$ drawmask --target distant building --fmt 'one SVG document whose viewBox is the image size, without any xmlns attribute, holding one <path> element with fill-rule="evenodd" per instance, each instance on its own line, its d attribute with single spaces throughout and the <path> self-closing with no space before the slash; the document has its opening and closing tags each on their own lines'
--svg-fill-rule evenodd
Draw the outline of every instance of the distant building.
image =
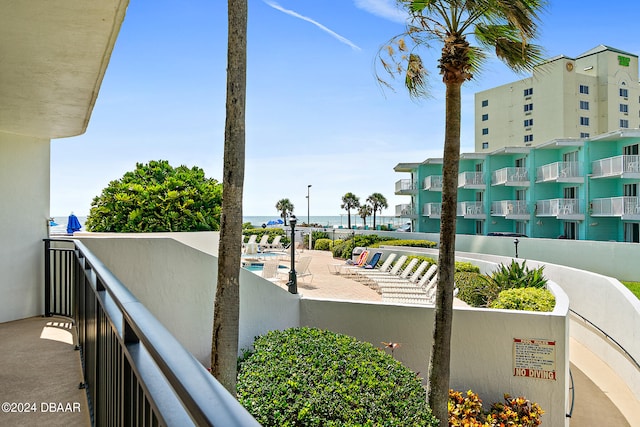
<svg viewBox="0 0 640 427">
<path fill-rule="evenodd" d="M 640 86 L 638 82 L 638 56 L 600 45 L 575 59 L 562 56 L 550 60 L 535 69 L 533 77 L 476 94 L 476 153 L 461 153 L 458 187 L 457 233 L 464 234 L 516 233 L 532 237 L 611 241 L 640 242 L 640 200 L 637 193 L 640 180 Z M 442 177 L 442 159 L 428 159 L 420 163 L 399 163 L 394 170 L 411 176 L 396 182 L 395 194 L 411 196 L 410 202 L 396 207 L 396 216 L 411 219 L 413 231 L 437 233 L 440 228 Z"/>
<path fill-rule="evenodd" d="M 550 59 L 534 69 L 532 77 L 479 92 L 475 96 L 475 152 L 491 152 L 509 146 L 529 147 L 539 145 L 558 138 L 587 138 L 619 129 L 640 127 L 640 85 L 638 81 L 638 56 L 609 47 L 601 45 L 574 58 L 560 56 Z"/>
</svg>

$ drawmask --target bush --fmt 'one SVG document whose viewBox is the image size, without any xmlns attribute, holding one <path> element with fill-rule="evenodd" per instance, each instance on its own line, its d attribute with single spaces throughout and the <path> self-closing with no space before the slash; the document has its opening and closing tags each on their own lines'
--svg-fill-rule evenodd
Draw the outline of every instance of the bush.
<svg viewBox="0 0 640 427">
<path fill-rule="evenodd" d="M 527 287 L 542 288 L 546 286 L 547 280 L 543 274 L 544 266 L 531 270 L 526 265 L 526 261 L 523 261 L 521 265 L 513 259 L 511 263 L 508 267 L 501 263 L 497 270 L 492 273 L 491 278 L 498 286 L 502 290 L 514 288 L 523 288 Z"/>
<path fill-rule="evenodd" d="M 457 297 L 471 306 L 476 307 L 487 307 L 489 301 L 494 299 L 499 294 L 499 290 L 495 284 L 491 281 L 486 279 L 486 276 L 479 273 L 462 271 L 462 272 L 455 272 L 455 282 L 459 291 Z"/>
<path fill-rule="evenodd" d="M 533 427 L 542 424 L 540 417 L 544 412 L 538 404 L 530 402 L 523 397 L 512 398 L 509 394 L 504 394 L 505 403 L 494 403 L 487 417 L 490 426 L 512 426 Z"/>
<path fill-rule="evenodd" d="M 330 251 L 332 248 L 332 240 L 327 238 L 322 238 L 315 241 L 314 248 L 316 250 Z"/>
<path fill-rule="evenodd" d="M 416 375 L 386 353 L 348 336 L 310 328 L 295 328 L 282 331 L 273 331 L 257 338 L 254 344 L 255 350 L 241 361 L 237 385 L 239 402 L 264 426 L 437 426 L 437 421 L 432 415 L 426 401 L 424 389 Z"/>
<path fill-rule="evenodd" d="M 545 289 L 531 288 L 515 288 L 501 291 L 496 299 L 491 302 L 489 308 L 533 311 L 548 312 L 553 311 L 555 304 L 555 297 L 551 292 Z"/>
<path fill-rule="evenodd" d="M 95 232 L 159 232 L 204 231 L 219 230 L 222 200 L 222 185 L 214 179 L 206 178 L 203 170 L 197 167 L 189 168 L 185 166 L 174 168 L 164 159 L 146 164 L 137 163 L 134 171 L 126 172 L 121 179 L 111 181 L 101 194 L 93 199 L 90 211 L 85 224 L 87 230 Z"/>
<path fill-rule="evenodd" d="M 529 402 L 525 397 L 512 398 L 507 394 L 504 395 L 505 403 L 499 402 L 493 403 L 489 411 L 482 411 L 482 402 L 478 395 L 474 393 L 470 390 L 466 392 L 466 397 L 462 393 L 450 389 L 449 394 L 448 408 L 449 414 L 449 426 L 480 427 L 502 427 L 507 426 L 532 427 L 540 425 L 542 422 L 540 418 L 544 412 L 537 403 Z"/>
<path fill-rule="evenodd" d="M 432 248 L 438 245 L 434 242 L 426 240 L 401 240 L 387 240 L 378 242 L 370 247 L 380 247 L 381 245 L 402 246 L 411 247 Z"/>
<path fill-rule="evenodd" d="M 480 273 L 480 270 L 478 266 L 476 266 L 469 262 L 460 262 L 456 261 L 455 264 L 455 271 L 458 272 L 463 272 Z"/>
</svg>

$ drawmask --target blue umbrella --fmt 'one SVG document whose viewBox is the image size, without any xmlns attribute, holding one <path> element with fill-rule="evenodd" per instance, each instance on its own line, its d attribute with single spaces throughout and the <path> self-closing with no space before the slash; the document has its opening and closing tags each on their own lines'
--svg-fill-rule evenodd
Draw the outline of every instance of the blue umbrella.
<svg viewBox="0 0 640 427">
<path fill-rule="evenodd" d="M 275 220 L 271 220 L 267 222 L 267 226 L 271 226 L 276 225 L 283 224 L 283 220 L 281 219 L 277 219 Z"/>
<path fill-rule="evenodd" d="M 77 217 L 76 217 L 72 212 L 68 218 L 67 230 L 67 234 L 71 235 L 75 232 L 80 230 L 81 229 L 81 225 Z"/>
</svg>

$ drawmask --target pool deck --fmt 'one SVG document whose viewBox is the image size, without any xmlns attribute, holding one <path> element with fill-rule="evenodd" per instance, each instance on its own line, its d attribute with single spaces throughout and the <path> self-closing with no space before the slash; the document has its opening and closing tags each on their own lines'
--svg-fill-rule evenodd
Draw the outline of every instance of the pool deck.
<svg viewBox="0 0 640 427">
<path fill-rule="evenodd" d="M 640 427 L 640 403 L 622 380 L 615 374 L 613 370 L 588 349 L 571 337 L 570 342 L 570 358 L 575 390 L 575 401 L 571 421 L 571 426 L 590 427 L 614 426 L 619 427 Z M 312 280 L 298 280 L 298 291 L 303 297 L 359 301 L 382 301 L 381 295 L 375 290 L 344 275 L 332 273 L 337 265 L 345 265 L 344 260 L 334 259 L 329 251 L 304 250 L 296 254 L 296 259 L 305 256 L 313 257 L 308 270 L 313 274 Z M 463 306 L 467 304 L 456 298 L 453 305 Z M 286 290 L 286 279 L 276 283 Z"/>
</svg>

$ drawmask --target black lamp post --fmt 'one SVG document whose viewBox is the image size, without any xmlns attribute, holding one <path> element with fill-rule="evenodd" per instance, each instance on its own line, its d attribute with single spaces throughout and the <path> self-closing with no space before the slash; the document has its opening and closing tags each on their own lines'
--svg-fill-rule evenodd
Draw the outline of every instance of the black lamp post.
<svg viewBox="0 0 640 427">
<path fill-rule="evenodd" d="M 289 292 L 293 294 L 297 294 L 297 275 L 295 269 L 295 226 L 297 222 L 297 218 L 293 215 L 290 216 L 289 222 L 291 229 L 291 266 L 289 274 L 289 280 L 287 284 Z"/>
<path fill-rule="evenodd" d="M 307 214 L 307 224 L 310 228 L 310 189 L 312 186 L 313 185 L 308 185 L 308 193 L 306 198 L 307 198 L 308 205 Z"/>
<path fill-rule="evenodd" d="M 515 247 L 515 257 L 518 258 L 518 247 L 519 241 L 517 238 L 513 240 Z"/>
</svg>

